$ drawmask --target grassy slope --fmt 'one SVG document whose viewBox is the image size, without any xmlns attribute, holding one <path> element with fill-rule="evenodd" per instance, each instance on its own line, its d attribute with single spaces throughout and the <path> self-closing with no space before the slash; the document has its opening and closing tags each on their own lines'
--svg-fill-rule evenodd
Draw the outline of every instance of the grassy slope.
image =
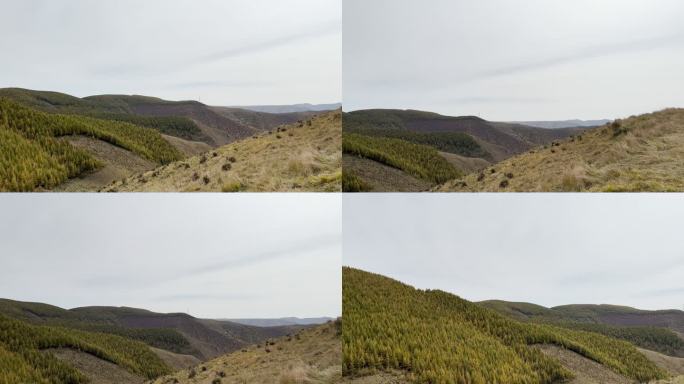
<svg viewBox="0 0 684 384">
<path fill-rule="evenodd" d="M 529 152 L 510 158 L 492 166 L 493 174 L 489 169 L 482 173 L 473 173 L 460 180 L 449 181 L 440 187 L 439 191 L 684 191 L 684 169 L 681 165 L 684 161 L 684 109 L 668 109 L 662 111 L 628 118 L 606 126 L 586 132 L 577 137 L 560 141 L 555 145 L 534 149 Z M 505 187 L 500 186 L 503 179 L 508 179 Z M 513 178 L 505 177 L 508 172 Z"/>
<path fill-rule="evenodd" d="M 40 112 L 20 105 L 7 99 L 0 99 L 0 182 L 0 190 L 19 191 L 28 191 L 38 188 L 49 189 L 68 179 L 102 166 L 88 152 L 74 147 L 58 137 L 73 135 L 88 136 L 107 142 L 135 153 L 146 159 L 163 164 L 179 159 L 183 156 L 156 131 L 127 123 L 108 121 L 78 116 L 50 114 Z"/>
<path fill-rule="evenodd" d="M 210 152 L 168 165 L 146 173 L 112 184 L 103 190 L 110 191 L 302 191 L 339 191 L 341 187 L 341 113 L 336 111 L 318 115 L 306 121 L 279 128 L 273 131 L 227 145 Z"/>
<path fill-rule="evenodd" d="M 303 330 L 294 335 L 271 340 L 212 360 L 195 367 L 181 371 L 165 377 L 158 378 L 154 383 L 159 384 L 172 382 L 184 384 L 189 383 L 247 383 L 264 384 L 279 383 L 284 384 L 307 383 L 327 384 L 341 382 L 341 346 L 339 322 L 331 322 L 327 324 Z"/>
<path fill-rule="evenodd" d="M 344 369 L 346 375 L 359 375 L 371 369 L 399 369 L 409 372 L 415 382 L 426 383 L 550 383 L 569 378 L 570 374 L 559 362 L 546 356 L 539 350 L 529 346 L 541 344 L 553 344 L 575 352 L 608 367 L 619 374 L 642 381 L 666 377 L 665 373 L 639 353 L 631 344 L 593 333 L 572 330 L 546 325 L 523 323 L 502 316 L 493 311 L 441 291 L 421 291 L 388 278 L 354 269 L 343 268 L 343 337 Z"/>
<path fill-rule="evenodd" d="M 417 144 L 401 139 L 370 136 L 354 133 L 345 133 L 342 147 L 345 154 L 366 158 L 400 169 L 413 176 L 435 183 L 440 183 L 452 178 L 458 177 L 461 173 L 439 154 L 436 149 L 426 145 Z"/>
<path fill-rule="evenodd" d="M 59 360 L 52 354 L 43 350 L 54 348 L 67 348 L 82 351 L 122 367 L 133 373 L 151 379 L 169 372 L 169 368 L 144 344 L 118 336 L 81 331 L 59 327 L 37 326 L 0 315 L 0 376 L 0 383 L 32 382 L 37 383 L 86 383 L 86 379 L 81 373 L 69 365 Z"/>
</svg>

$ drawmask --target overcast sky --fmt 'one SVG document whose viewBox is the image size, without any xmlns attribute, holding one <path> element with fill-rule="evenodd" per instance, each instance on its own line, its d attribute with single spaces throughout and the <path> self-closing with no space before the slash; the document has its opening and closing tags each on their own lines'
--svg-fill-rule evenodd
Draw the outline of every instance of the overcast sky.
<svg viewBox="0 0 684 384">
<path fill-rule="evenodd" d="M 684 10 L 684 2 L 677 0 L 480 0 L 344 0 L 343 82 L 345 110 L 372 108 L 408 108 L 434 111 L 450 115 L 478 115 L 491 120 L 518 120 L 615 118 L 672 107 L 684 107 L 684 24 L 681 20 Z"/>
<path fill-rule="evenodd" d="M 0 205 L 0 297 L 53 304 L 65 308 L 95 305 L 131 306 L 161 312 L 186 312 L 201 318 L 297 317 L 337 316 L 341 315 L 341 196 L 334 194 L 240 194 L 227 199 L 225 195 L 132 194 L 114 195 L 71 194 L 23 194 L 2 196 Z"/>
<path fill-rule="evenodd" d="M 192 99 L 215 105 L 318 103 L 341 101 L 341 0 L 144 0 L 93 1 L 89 0 L 3 0 L 0 27 L 0 87 L 18 87 L 65 92 L 79 97 L 106 93 L 151 95 L 173 100 Z"/>
<path fill-rule="evenodd" d="M 530 302 L 546 306 L 569 304 L 616 304 L 648 309 L 684 308 L 684 252 L 681 221 L 684 216 L 684 201 L 680 195 L 646 194 L 482 194 L 346 194 L 343 200 L 343 264 L 382 274 L 423 289 L 442 289 L 472 301 L 495 299 Z"/>
</svg>

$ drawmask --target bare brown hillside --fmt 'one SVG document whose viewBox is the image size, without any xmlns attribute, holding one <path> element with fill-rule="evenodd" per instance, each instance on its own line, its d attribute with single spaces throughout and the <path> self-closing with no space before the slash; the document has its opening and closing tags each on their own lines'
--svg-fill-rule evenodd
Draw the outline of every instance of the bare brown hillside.
<svg viewBox="0 0 684 384">
<path fill-rule="evenodd" d="M 150 383 L 159 384 L 177 383 L 184 384 L 241 384 L 245 383 L 256 384 L 282 384 L 295 383 L 328 384 L 341 382 L 342 366 L 341 326 L 338 320 L 319 326 L 307 329 L 291 335 L 267 341 L 215 359 L 155 380 Z"/>
<path fill-rule="evenodd" d="M 684 191 L 684 109 L 667 109 L 658 112 L 631 117 L 566 139 L 556 141 L 549 145 L 538 147 L 495 164 L 480 172 L 474 172 L 459 180 L 452 180 L 437 188 L 438 191 Z"/>
<path fill-rule="evenodd" d="M 144 172 L 107 186 L 103 191 L 222 191 L 227 192 L 250 191 L 341 191 L 341 114 L 339 110 L 315 116 L 307 120 L 280 127 L 274 130 L 247 138 L 190 158 L 163 166 L 151 171 Z"/>
</svg>

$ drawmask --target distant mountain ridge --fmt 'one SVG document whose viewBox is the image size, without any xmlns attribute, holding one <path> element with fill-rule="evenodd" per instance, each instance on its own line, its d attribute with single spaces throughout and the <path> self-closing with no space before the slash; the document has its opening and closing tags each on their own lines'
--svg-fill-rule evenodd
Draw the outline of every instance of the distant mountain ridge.
<svg viewBox="0 0 684 384">
<path fill-rule="evenodd" d="M 304 318 L 290 317 L 285 317 L 283 318 L 255 318 L 233 319 L 222 319 L 224 320 L 246 325 L 265 327 L 274 326 L 297 325 L 314 325 L 323 324 L 334 319 L 330 317 Z"/>
<path fill-rule="evenodd" d="M 612 122 L 612 120 L 606 119 L 591 120 L 571 119 L 572 120 L 534 121 L 512 121 L 509 123 L 520 124 L 535 127 L 541 128 L 552 129 L 564 128 L 583 127 L 595 127 L 604 125 Z"/>
<path fill-rule="evenodd" d="M 301 104 L 283 105 L 262 105 L 240 106 L 234 106 L 231 108 L 239 108 L 259 112 L 279 114 L 283 113 L 306 112 L 316 112 L 336 110 L 342 107 L 341 103 L 318 104 L 302 103 Z"/>
</svg>

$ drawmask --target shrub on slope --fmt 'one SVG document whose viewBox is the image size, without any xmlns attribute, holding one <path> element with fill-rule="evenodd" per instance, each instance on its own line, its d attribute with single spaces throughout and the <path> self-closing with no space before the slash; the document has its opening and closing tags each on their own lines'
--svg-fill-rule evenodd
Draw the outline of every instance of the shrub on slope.
<svg viewBox="0 0 684 384">
<path fill-rule="evenodd" d="M 625 376 L 642 381 L 664 377 L 666 374 L 640 354 L 631 344 L 593 333 L 565 329 L 548 325 L 520 323 L 445 292 L 418 290 L 385 277 L 349 268 L 343 268 L 343 346 L 345 375 L 361 374 L 366 369 L 400 369 L 409 372 L 416 383 L 550 383 L 570 378 L 571 374 L 556 361 L 534 348 L 534 344 L 554 344 L 573 351 L 600 363 Z"/>
<path fill-rule="evenodd" d="M 428 146 L 409 142 L 401 139 L 367 136 L 354 133 L 344 133 L 343 138 L 343 152 L 349 154 L 367 158 L 402 170 L 416 177 L 436 183 L 441 183 L 447 180 L 460 177 L 461 172 L 453 167 L 446 159 L 439 155 L 436 149 Z"/>
<path fill-rule="evenodd" d="M 404 129 L 368 128 L 362 128 L 358 129 L 345 129 L 345 132 L 357 133 L 369 136 L 380 137 L 395 138 L 418 144 L 428 145 L 442 151 L 457 154 L 468 157 L 485 158 L 491 160 L 491 155 L 479 145 L 473 137 L 467 134 L 458 132 L 415 132 Z"/>
</svg>

